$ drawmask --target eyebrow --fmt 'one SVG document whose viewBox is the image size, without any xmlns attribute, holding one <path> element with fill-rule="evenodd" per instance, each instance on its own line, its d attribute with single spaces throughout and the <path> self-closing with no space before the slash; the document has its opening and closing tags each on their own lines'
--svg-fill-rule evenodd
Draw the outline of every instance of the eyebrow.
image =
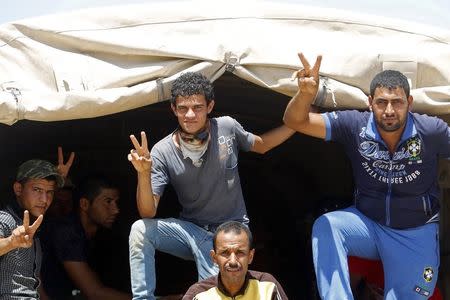
<svg viewBox="0 0 450 300">
<path fill-rule="evenodd" d="M 387 101 L 398 100 L 407 100 L 402 97 L 399 97 L 388 99 L 384 97 L 376 97 L 378 98 L 374 98 L 374 100 L 383 100 Z"/>
<path fill-rule="evenodd" d="M 32 188 L 36 188 L 47 191 L 54 191 L 55 189 L 56 188 L 46 189 L 45 188 L 45 187 L 40 186 L 38 183 L 36 184 L 31 185 Z"/>
</svg>

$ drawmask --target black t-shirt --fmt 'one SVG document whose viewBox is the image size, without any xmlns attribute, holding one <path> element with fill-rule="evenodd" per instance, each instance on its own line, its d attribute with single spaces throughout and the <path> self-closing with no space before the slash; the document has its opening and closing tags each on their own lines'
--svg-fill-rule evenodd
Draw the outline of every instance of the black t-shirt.
<svg viewBox="0 0 450 300">
<path fill-rule="evenodd" d="M 51 299 L 64 299 L 71 296 L 72 290 L 76 289 L 66 272 L 63 266 L 63 262 L 67 261 L 82 262 L 89 262 L 89 245 L 80 221 L 78 215 L 71 215 L 65 218 L 49 220 L 45 223 L 41 232 L 41 236 L 43 252 L 43 257 L 41 274 L 44 288 Z"/>
</svg>

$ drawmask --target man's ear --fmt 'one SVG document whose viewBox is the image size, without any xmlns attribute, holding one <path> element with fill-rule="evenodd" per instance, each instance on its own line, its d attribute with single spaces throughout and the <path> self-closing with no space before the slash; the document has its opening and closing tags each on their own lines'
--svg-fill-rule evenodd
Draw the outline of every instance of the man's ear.
<svg viewBox="0 0 450 300">
<path fill-rule="evenodd" d="M 90 203 L 88 199 L 83 197 L 81 198 L 80 199 L 80 204 L 79 202 L 80 210 L 83 211 L 87 211 L 89 209 Z"/>
<path fill-rule="evenodd" d="M 217 264 L 215 251 L 213 250 L 214 249 L 210 250 L 210 255 L 213 262 Z"/>
<path fill-rule="evenodd" d="M 412 110 L 413 102 L 413 96 L 410 95 L 407 100 L 408 102 L 408 108 L 410 112 Z"/>
<path fill-rule="evenodd" d="M 171 104 L 171 109 L 175 116 L 177 116 L 176 110 L 176 106 L 172 103 Z"/>
<path fill-rule="evenodd" d="M 369 94 L 368 98 L 368 102 L 369 110 L 372 111 L 372 102 L 373 100 L 371 96 Z"/>
<path fill-rule="evenodd" d="M 207 112 L 208 114 L 211 113 L 212 110 L 215 104 L 215 101 L 213 100 L 211 100 L 208 105 L 207 108 Z"/>
<path fill-rule="evenodd" d="M 22 184 L 16 181 L 13 185 L 13 189 L 15 196 L 21 196 L 22 192 Z"/>
<path fill-rule="evenodd" d="M 255 251 L 255 249 L 251 249 L 249 253 L 249 264 L 250 264 L 252 263 Z"/>
</svg>

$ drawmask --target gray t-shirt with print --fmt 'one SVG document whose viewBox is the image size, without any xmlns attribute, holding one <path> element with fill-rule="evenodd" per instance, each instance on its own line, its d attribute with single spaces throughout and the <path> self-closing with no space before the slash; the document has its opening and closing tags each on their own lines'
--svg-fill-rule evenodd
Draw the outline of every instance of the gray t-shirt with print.
<svg viewBox="0 0 450 300">
<path fill-rule="evenodd" d="M 195 167 L 190 158 L 184 159 L 180 149 L 174 144 L 171 133 L 152 147 L 151 154 L 153 163 L 151 173 L 153 193 L 161 197 L 167 184 L 171 183 L 176 192 L 182 208 L 180 218 L 187 220 L 199 225 L 216 225 L 229 220 L 235 220 L 247 223 L 248 220 L 238 172 L 238 158 L 239 150 L 248 151 L 252 148 L 255 138 L 253 134 L 246 131 L 237 121 L 230 117 L 210 118 L 210 130 L 211 138 L 206 152 L 203 156 L 203 164 L 199 167 Z"/>
</svg>

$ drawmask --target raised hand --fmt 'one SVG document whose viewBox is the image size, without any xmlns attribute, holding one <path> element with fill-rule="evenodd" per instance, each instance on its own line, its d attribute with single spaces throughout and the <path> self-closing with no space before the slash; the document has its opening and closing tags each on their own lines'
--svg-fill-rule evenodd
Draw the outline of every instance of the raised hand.
<svg viewBox="0 0 450 300">
<path fill-rule="evenodd" d="M 19 226 L 13 230 L 11 236 L 10 236 L 12 248 L 28 248 L 32 246 L 33 240 L 34 235 L 37 230 L 41 224 L 43 219 L 43 215 L 40 215 L 30 227 L 29 222 L 29 212 L 26 210 L 24 210 L 23 225 Z"/>
<path fill-rule="evenodd" d="M 72 151 L 69 157 L 69 158 L 66 163 L 64 163 L 64 159 L 62 147 L 60 146 L 58 146 L 58 162 L 57 169 L 59 173 L 62 177 L 67 178 L 69 171 L 73 163 L 75 157 L 75 153 L 73 152 Z"/>
<path fill-rule="evenodd" d="M 152 162 L 149 150 L 148 149 L 148 145 L 145 131 L 141 131 L 141 140 L 142 144 L 140 144 L 134 135 L 130 135 L 131 142 L 133 143 L 134 149 L 132 149 L 128 155 L 128 159 L 133 165 L 137 172 L 146 172 L 150 170 L 152 165 Z"/>
<path fill-rule="evenodd" d="M 298 55 L 301 61 L 303 68 L 295 72 L 294 75 L 297 79 L 300 93 L 312 95 L 314 98 L 316 95 L 318 90 L 319 84 L 319 71 L 321 63 L 322 57 L 321 55 L 317 56 L 316 61 L 312 69 L 308 61 L 303 54 L 304 53 L 299 53 Z"/>
</svg>

